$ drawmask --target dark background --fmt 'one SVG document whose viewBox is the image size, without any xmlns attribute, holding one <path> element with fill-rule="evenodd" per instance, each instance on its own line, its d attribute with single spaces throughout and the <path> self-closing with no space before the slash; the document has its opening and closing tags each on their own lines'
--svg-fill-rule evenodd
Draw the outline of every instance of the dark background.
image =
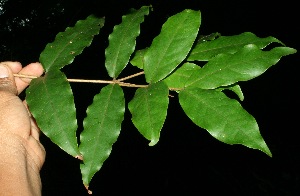
<svg viewBox="0 0 300 196">
<path fill-rule="evenodd" d="M 299 53 L 283 58 L 260 77 L 240 84 L 246 99 L 241 103 L 246 110 L 255 117 L 260 127 L 261 133 L 273 154 L 272 158 L 257 150 L 249 149 L 243 146 L 224 144 L 214 139 L 205 131 L 193 124 L 185 115 L 179 106 L 177 96 L 171 98 L 166 122 L 162 130 L 159 143 L 153 147 L 148 147 L 148 141 L 141 136 L 130 121 L 130 114 L 127 109 L 118 141 L 114 144 L 112 153 L 99 172 L 95 174 L 90 185 L 93 195 L 244 195 L 300 196 L 300 157 L 298 136 L 299 128 L 299 76 Z M 47 43 L 52 42 L 57 33 L 69 26 L 73 26 L 77 20 L 86 18 L 89 14 L 105 15 L 106 21 L 99 36 L 96 36 L 91 46 L 75 59 L 74 63 L 63 69 L 69 78 L 94 79 L 109 79 L 104 68 L 104 51 L 108 44 L 107 39 L 112 30 L 113 26 L 121 22 L 121 17 L 130 8 L 139 8 L 143 5 L 152 4 L 154 11 L 147 17 L 141 27 L 141 34 L 137 41 L 137 49 L 141 49 L 151 44 L 151 40 L 160 32 L 161 25 L 171 16 L 187 8 L 201 10 L 202 22 L 199 33 L 204 35 L 216 32 L 226 35 L 235 35 L 249 31 L 260 37 L 274 36 L 290 47 L 299 49 L 299 10 L 297 10 L 296 1 L 289 0 L 277 2 L 273 1 L 219 1 L 184 0 L 162 1 L 125 1 L 73 0 L 68 1 L 48 0 L 0 0 L 0 61 L 20 61 L 23 65 L 38 61 L 39 55 Z M 42 134 L 41 139 L 47 151 L 46 161 L 41 172 L 43 184 L 43 196 L 52 195 L 88 195 L 81 181 L 79 161 L 62 151 Z M 72 84 L 78 115 L 79 133 L 82 129 L 82 120 L 85 116 L 85 108 L 91 104 L 94 95 L 100 91 L 102 85 Z M 135 89 L 125 89 L 127 103 L 132 98 Z M 124 71 L 124 76 L 139 71 L 134 69 Z"/>
</svg>

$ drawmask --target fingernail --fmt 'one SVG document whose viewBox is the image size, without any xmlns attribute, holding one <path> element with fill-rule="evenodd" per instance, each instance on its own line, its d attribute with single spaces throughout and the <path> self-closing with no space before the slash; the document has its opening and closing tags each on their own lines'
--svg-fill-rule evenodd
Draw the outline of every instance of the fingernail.
<svg viewBox="0 0 300 196">
<path fill-rule="evenodd" d="M 7 67 L 6 67 L 2 65 L 0 65 L 0 78 L 5 78 L 9 77 L 9 73 Z"/>
</svg>

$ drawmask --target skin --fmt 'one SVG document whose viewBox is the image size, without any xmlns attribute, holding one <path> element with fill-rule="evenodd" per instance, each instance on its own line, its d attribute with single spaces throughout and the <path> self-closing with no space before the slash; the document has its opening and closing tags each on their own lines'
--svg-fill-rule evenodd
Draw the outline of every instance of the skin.
<svg viewBox="0 0 300 196">
<path fill-rule="evenodd" d="M 36 76 L 40 77 L 43 73 L 43 69 L 40 63 L 32 63 L 24 67 L 18 62 L 1 62 L 0 65 L 0 187 L 0 196 L 20 195 L 25 196 L 37 196 L 41 195 L 42 185 L 40 175 L 40 171 L 44 163 L 46 152 L 39 140 L 40 131 L 29 111 L 26 102 L 21 100 L 18 96 L 29 84 L 31 80 L 29 79 L 14 77 L 13 74 L 19 74 Z"/>
</svg>

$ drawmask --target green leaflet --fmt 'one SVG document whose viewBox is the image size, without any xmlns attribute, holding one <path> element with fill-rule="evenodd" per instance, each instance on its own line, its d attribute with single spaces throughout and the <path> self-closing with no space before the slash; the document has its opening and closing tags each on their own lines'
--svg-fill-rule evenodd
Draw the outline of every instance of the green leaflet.
<svg viewBox="0 0 300 196">
<path fill-rule="evenodd" d="M 189 78 L 194 72 L 196 70 L 200 69 L 201 67 L 193 63 L 192 63 L 186 62 L 188 63 L 185 63 L 180 67 L 173 72 L 173 73 L 163 80 L 167 85 L 169 88 L 174 89 L 179 89 L 177 90 L 184 88 L 186 82 Z"/>
<path fill-rule="evenodd" d="M 254 78 L 262 74 L 270 67 L 278 62 L 282 56 L 290 55 L 296 52 L 296 50 L 291 48 L 285 47 L 276 47 L 269 51 L 261 51 L 256 45 L 250 44 L 245 46 L 240 50 L 233 54 L 221 54 L 210 60 L 203 68 L 199 70 L 195 70 L 194 74 L 190 77 L 185 86 L 189 86 L 192 85 L 204 89 L 213 89 L 222 86 L 227 86 L 235 83 L 239 81 L 246 81 Z"/>
<path fill-rule="evenodd" d="M 131 55 L 134 51 L 136 43 L 136 39 L 140 32 L 140 25 L 144 20 L 144 16 L 149 14 L 149 6 L 143 6 L 138 10 L 134 10 L 129 14 L 122 17 L 122 23 L 115 26 L 113 32 L 109 36 L 109 45 L 105 51 L 105 58 L 106 56 L 105 66 L 108 72 L 109 76 L 113 78 L 117 78 L 118 76 L 128 63 Z"/>
<path fill-rule="evenodd" d="M 256 120 L 246 111 L 241 106 L 238 101 L 229 98 L 220 91 L 212 90 L 206 90 L 198 88 L 187 88 L 179 93 L 179 98 L 180 104 L 187 115 L 196 125 L 207 130 L 212 136 L 221 141 L 228 144 L 241 144 L 247 147 L 260 150 L 270 156 L 272 155 L 261 135 Z"/>
<path fill-rule="evenodd" d="M 87 116 L 84 120 L 84 129 L 80 136 L 80 142 L 79 148 L 80 152 L 83 156 L 83 164 L 80 165 L 82 176 L 82 181 L 87 188 L 94 174 L 99 171 L 102 166 L 104 162 L 109 156 L 112 150 L 112 146 L 116 141 L 120 133 L 121 128 L 121 124 L 124 118 L 125 106 L 125 101 L 123 92 L 122 88 L 118 85 L 111 84 L 102 88 L 100 93 L 95 96 L 92 104 L 88 107 L 87 112 Z"/>
<path fill-rule="evenodd" d="M 30 110 L 42 132 L 48 137 L 57 145 L 69 154 L 75 157 L 80 156 L 77 143 L 76 132 L 77 128 L 76 111 L 72 91 L 70 86 L 65 75 L 58 70 L 51 70 L 46 73 L 44 77 L 42 77 L 32 80 L 29 87 L 26 91 L 26 100 L 30 109 Z"/>
<path fill-rule="evenodd" d="M 166 118 L 168 105 L 169 101 L 168 96 L 168 88 L 163 82 L 159 82 L 150 85 L 146 88 L 141 88 L 137 89 L 133 99 L 129 102 L 128 107 L 132 115 L 132 122 L 143 136 L 147 139 L 151 141 L 149 144 L 151 146 L 155 145 L 159 140 L 161 130 L 163 126 L 164 122 Z"/>
<path fill-rule="evenodd" d="M 169 74 L 185 59 L 189 52 L 197 35 L 200 24 L 201 18 L 200 11 L 185 10 L 173 16 L 172 16 L 166 21 L 162 27 L 161 32 L 153 41 L 151 45 L 147 51 L 144 57 L 144 69 L 147 83 L 154 83 L 163 79 Z"/>
<path fill-rule="evenodd" d="M 238 96 L 241 101 L 245 100 L 244 99 L 244 96 L 240 86 L 236 84 L 232 85 L 230 85 L 227 89 L 232 91 L 233 92 Z"/>
<path fill-rule="evenodd" d="M 47 44 L 46 48 L 43 51 L 40 55 L 40 61 L 44 68 L 46 72 L 52 69 L 60 69 L 66 65 L 71 64 L 76 56 L 82 53 L 83 49 L 91 44 L 94 36 L 95 35 L 99 34 L 100 29 L 104 24 L 104 19 L 92 15 L 83 20 L 79 20 L 74 27 L 69 27 L 63 32 L 58 33 L 55 38 L 54 42 Z"/>
<path fill-rule="evenodd" d="M 148 48 L 144 48 L 146 49 L 138 50 L 136 51 L 133 58 L 132 58 L 130 62 L 132 65 L 137 67 L 141 69 L 144 69 L 144 56 L 147 51 Z"/>
<path fill-rule="evenodd" d="M 246 45 L 251 44 L 257 45 L 259 47 L 258 48 L 262 49 L 271 43 L 276 42 L 282 44 L 284 44 L 275 38 L 270 36 L 265 38 L 260 38 L 255 35 L 254 34 L 249 32 L 246 32 L 239 35 L 229 36 L 222 36 L 214 40 L 203 42 L 199 42 L 196 46 L 191 52 L 188 58 L 188 61 L 207 61 L 219 54 L 224 53 L 232 54 L 236 52 Z"/>
<path fill-rule="evenodd" d="M 242 102 L 244 100 L 244 96 L 240 86 L 237 84 L 232 84 L 234 85 L 230 85 L 225 87 L 220 87 L 214 90 L 222 91 L 225 90 L 229 90 L 235 93 Z"/>
</svg>

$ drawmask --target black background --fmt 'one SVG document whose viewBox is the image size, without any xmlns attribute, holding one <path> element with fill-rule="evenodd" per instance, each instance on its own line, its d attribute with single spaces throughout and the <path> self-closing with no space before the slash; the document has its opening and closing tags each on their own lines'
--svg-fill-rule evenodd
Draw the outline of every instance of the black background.
<svg viewBox="0 0 300 196">
<path fill-rule="evenodd" d="M 159 143 L 153 147 L 148 147 L 148 141 L 141 136 L 130 121 L 130 114 L 127 109 L 118 141 L 114 144 L 112 153 L 99 172 L 95 174 L 90 185 L 93 195 L 237 195 L 300 195 L 300 178 L 299 171 L 300 157 L 298 136 L 299 100 L 299 53 L 283 58 L 260 77 L 240 84 L 246 99 L 241 103 L 246 110 L 255 117 L 259 125 L 261 133 L 273 154 L 272 158 L 257 150 L 249 149 L 243 146 L 224 144 L 214 139 L 205 131 L 193 124 L 185 115 L 179 105 L 177 96 L 171 98 L 167 118 L 162 131 Z M 107 38 L 113 27 L 121 22 L 121 17 L 131 8 L 139 8 L 143 5 L 152 4 L 154 10 L 146 18 L 141 27 L 141 34 L 137 41 L 137 49 L 141 49 L 151 44 L 151 40 L 160 32 L 161 25 L 171 16 L 185 9 L 201 10 L 202 22 L 199 33 L 204 35 L 216 32 L 226 35 L 235 35 L 249 31 L 260 37 L 274 36 L 290 47 L 299 49 L 299 13 L 295 1 L 288 0 L 279 2 L 271 1 L 202 1 L 198 0 L 148 1 L 91 1 L 76 0 L 70 1 L 0 0 L 0 61 L 20 61 L 23 65 L 38 61 L 39 55 L 47 43 L 52 42 L 57 33 L 74 24 L 77 20 L 86 18 L 90 14 L 105 16 L 106 22 L 99 35 L 95 37 L 93 44 L 75 59 L 74 63 L 63 69 L 69 78 L 96 79 L 109 79 L 104 68 L 104 51 L 108 44 Z M 43 195 L 88 195 L 81 181 L 79 161 L 62 151 L 42 134 L 41 139 L 47 151 L 46 161 L 41 172 L 43 187 Z M 86 107 L 91 104 L 94 95 L 100 91 L 101 85 L 72 83 L 78 115 L 79 133 L 82 129 L 82 120 L 85 116 Z M 132 98 L 135 89 L 125 89 L 127 103 Z M 125 70 L 121 77 L 139 71 L 133 68 Z M 141 82 L 137 79 L 131 82 Z"/>
</svg>

